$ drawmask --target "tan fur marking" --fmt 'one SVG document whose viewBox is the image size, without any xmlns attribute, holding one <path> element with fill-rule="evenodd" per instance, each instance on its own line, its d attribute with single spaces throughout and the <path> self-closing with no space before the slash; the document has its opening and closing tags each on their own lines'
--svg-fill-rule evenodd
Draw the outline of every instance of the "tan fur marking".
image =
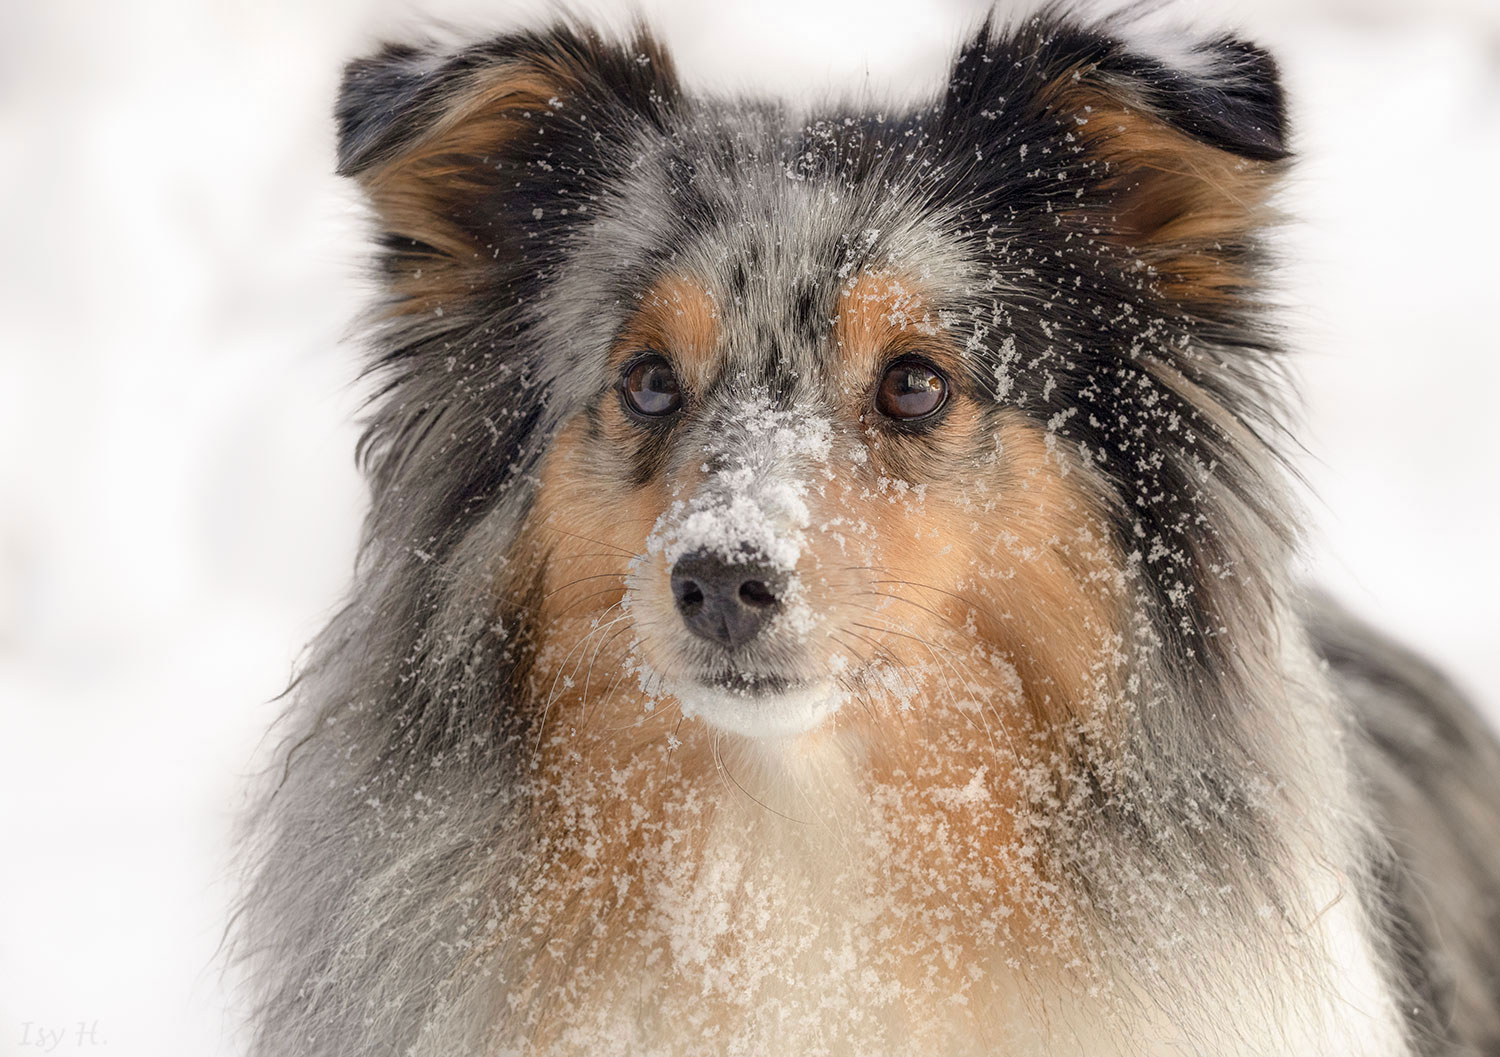
<svg viewBox="0 0 1500 1057">
<path fill-rule="evenodd" d="M 1106 237 L 1136 251 L 1157 272 L 1162 292 L 1178 299 L 1220 303 L 1239 296 L 1252 278 L 1220 253 L 1220 243 L 1242 243 L 1249 233 L 1274 219 L 1267 205 L 1278 169 L 1275 163 L 1242 158 L 1198 141 L 1111 94 L 1083 69 L 1058 78 L 1042 95 L 1061 114 L 1074 115 L 1082 122 L 1075 131 L 1091 156 L 1109 166 L 1104 188 L 1115 196 L 1112 215 L 1084 218 L 1090 225 L 1106 228 Z"/>
<path fill-rule="evenodd" d="M 1032 707 L 1042 717 L 1055 723 L 1093 719 L 1090 711 L 1099 694 L 1098 674 L 1106 671 L 1123 622 L 1120 559 L 1112 546 L 1106 522 L 1087 487 L 1085 473 L 1058 450 L 1049 450 L 1043 429 L 1016 416 L 1003 420 L 997 432 L 1004 475 L 999 506 L 981 525 L 980 533 L 991 541 L 986 552 L 996 566 L 979 591 L 993 597 L 993 603 L 976 619 L 982 636 L 1002 647 L 1015 663 Z"/>
<path fill-rule="evenodd" d="M 892 493 L 843 496 L 842 505 L 867 525 L 888 583 L 879 589 L 906 603 L 898 627 L 965 650 L 979 644 L 1015 667 L 1029 712 L 1044 729 L 1086 718 L 1101 689 L 1096 680 L 1122 628 L 1121 566 L 1084 471 L 1047 445 L 1045 432 L 1017 414 L 1002 418 L 997 428 L 998 454 L 993 468 L 926 485 L 919 501 L 894 502 Z"/>
<path fill-rule="evenodd" d="M 845 377 L 869 379 L 872 385 L 879 365 L 901 346 L 919 347 L 938 339 L 941 328 L 930 312 L 917 284 L 908 277 L 892 272 L 866 271 L 851 279 L 840 293 L 832 337 L 835 349 L 839 351 Z"/>
<path fill-rule="evenodd" d="M 1087 700 L 1098 695 L 1089 673 L 1098 671 L 1101 644 L 1113 640 L 1122 623 L 1117 594 L 1121 561 L 1110 546 L 1107 525 L 1083 472 L 1059 449 L 1049 448 L 1043 430 L 1016 413 L 1001 418 L 992 443 L 982 444 L 976 433 L 984 426 L 974 402 L 954 394 L 945 421 L 932 437 L 914 441 L 891 436 L 875 440 L 877 461 L 884 449 L 898 450 L 902 462 L 920 457 L 926 480 L 921 505 L 893 502 L 896 493 L 846 494 L 839 504 L 867 518 L 884 567 L 913 571 L 909 578 L 927 585 L 912 591 L 949 625 L 972 624 L 981 639 L 997 647 L 1018 670 L 1031 708 L 1048 725 L 1079 718 Z M 913 280 L 887 273 L 861 273 L 842 292 L 833 337 L 849 388 L 873 385 L 877 370 L 903 342 L 919 340 L 922 353 L 958 378 L 957 359 Z M 952 473 L 977 451 L 993 447 L 999 451 L 993 470 L 976 475 L 971 467 Z M 991 499 L 976 518 L 974 487 L 993 475 Z"/>
<path fill-rule="evenodd" d="M 455 219 L 466 203 L 485 189 L 493 175 L 485 171 L 486 159 L 529 124 L 550 113 L 549 101 L 568 93 L 577 76 L 560 63 L 538 60 L 500 65 L 477 74 L 466 92 L 454 99 L 419 141 L 398 155 L 359 174 L 358 178 L 388 231 L 434 247 L 439 253 L 426 259 L 422 267 L 394 280 L 393 314 L 426 314 L 471 294 L 474 272 L 489 262 L 487 252 Z"/>
<path fill-rule="evenodd" d="M 516 551 L 527 558 L 509 563 L 523 568 L 536 561 L 545 569 L 542 583 L 543 599 L 536 619 L 546 635 L 552 638 L 566 617 L 589 622 L 620 601 L 624 591 L 624 579 L 631 557 L 642 552 L 646 535 L 667 500 L 660 486 L 630 487 L 624 479 L 611 480 L 591 470 L 591 461 L 598 458 L 590 449 L 585 424 L 580 416 L 559 432 L 543 466 L 534 507 Z"/>
<path fill-rule="evenodd" d="M 671 275 L 657 281 L 642 297 L 638 309 L 615 344 L 611 361 L 618 365 L 643 351 L 655 351 L 667 356 L 688 388 L 702 390 L 711 380 L 718 366 L 719 319 L 718 306 L 704 285 L 688 277 Z"/>
</svg>

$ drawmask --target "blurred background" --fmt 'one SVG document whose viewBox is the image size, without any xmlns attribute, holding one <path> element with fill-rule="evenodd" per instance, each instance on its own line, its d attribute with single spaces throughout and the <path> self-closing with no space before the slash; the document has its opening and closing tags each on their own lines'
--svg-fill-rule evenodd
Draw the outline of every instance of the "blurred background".
<svg viewBox="0 0 1500 1057">
<path fill-rule="evenodd" d="M 351 462 L 360 400 L 349 323 L 362 302 L 360 212 L 349 190 L 334 178 L 331 108 L 342 63 L 387 38 L 408 38 L 432 21 L 502 29 L 534 17 L 539 5 L 369 0 L 10 0 L 0 7 L 0 1054 L 77 1053 L 104 1045 L 114 1057 L 239 1053 L 216 950 L 227 919 L 230 831 L 253 759 L 299 649 L 333 609 L 349 574 L 364 495 Z M 1179 5 L 1188 19 L 1238 25 L 1278 50 L 1292 97 L 1301 162 L 1286 199 L 1297 223 L 1284 237 L 1306 406 L 1309 572 L 1374 621 L 1423 648 L 1500 717 L 1497 393 L 1500 361 L 1494 306 L 1500 291 L 1500 4 L 1492 0 L 1207 0 Z M 863 91 L 882 99 L 937 88 L 953 45 L 988 5 L 961 0 L 643 0 L 692 86 L 786 94 Z M 599 1 L 590 9 L 618 24 L 622 8 Z"/>
</svg>

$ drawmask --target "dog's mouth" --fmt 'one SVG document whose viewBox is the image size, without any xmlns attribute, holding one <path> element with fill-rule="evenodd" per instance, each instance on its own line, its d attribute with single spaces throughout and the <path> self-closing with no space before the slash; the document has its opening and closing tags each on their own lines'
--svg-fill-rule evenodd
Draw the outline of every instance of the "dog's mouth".
<svg viewBox="0 0 1500 1057">
<path fill-rule="evenodd" d="M 730 666 L 703 674 L 698 681 L 707 689 L 743 696 L 748 698 L 772 696 L 806 688 L 807 682 L 800 680 L 795 680 L 779 674 L 748 672 Z"/>
<path fill-rule="evenodd" d="M 783 739 L 811 732 L 837 710 L 844 698 L 843 683 L 834 669 L 788 672 L 750 664 L 753 658 L 699 657 L 697 663 L 675 664 L 673 676 L 663 676 L 655 686 L 676 699 L 685 717 L 698 719 L 722 732 L 758 739 Z"/>
<path fill-rule="evenodd" d="M 719 669 L 693 679 L 681 681 L 669 688 L 680 704 L 684 715 L 699 718 L 723 731 L 753 738 L 783 738 L 806 733 L 816 728 L 839 707 L 844 696 L 835 679 L 796 680 L 781 676 Z"/>
</svg>

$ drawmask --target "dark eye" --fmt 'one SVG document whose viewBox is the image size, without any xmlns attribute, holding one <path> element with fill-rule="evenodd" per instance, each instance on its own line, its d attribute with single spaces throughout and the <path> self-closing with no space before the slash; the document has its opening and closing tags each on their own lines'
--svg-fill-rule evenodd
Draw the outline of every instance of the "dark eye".
<svg viewBox="0 0 1500 1057">
<path fill-rule="evenodd" d="M 676 412 L 682 405 L 681 390 L 675 374 L 665 358 L 652 354 L 639 359 L 627 368 L 621 383 L 622 394 L 628 407 L 637 414 L 648 417 L 663 417 Z"/>
<path fill-rule="evenodd" d="M 948 392 L 948 382 L 938 370 L 921 359 L 902 359 L 891 365 L 882 377 L 875 401 L 878 412 L 890 418 L 900 420 L 911 420 L 923 418 L 934 413 L 944 405 Z"/>
</svg>

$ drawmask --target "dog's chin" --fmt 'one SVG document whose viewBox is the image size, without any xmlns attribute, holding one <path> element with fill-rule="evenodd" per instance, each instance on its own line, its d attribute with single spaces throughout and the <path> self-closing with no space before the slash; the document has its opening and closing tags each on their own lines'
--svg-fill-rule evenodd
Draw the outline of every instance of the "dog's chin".
<svg viewBox="0 0 1500 1057">
<path fill-rule="evenodd" d="M 795 682 L 775 676 L 750 677 L 732 672 L 683 681 L 673 688 L 685 716 L 698 718 L 724 732 L 757 739 L 773 739 L 793 737 L 815 730 L 838 709 L 845 694 L 830 680 Z"/>
</svg>

